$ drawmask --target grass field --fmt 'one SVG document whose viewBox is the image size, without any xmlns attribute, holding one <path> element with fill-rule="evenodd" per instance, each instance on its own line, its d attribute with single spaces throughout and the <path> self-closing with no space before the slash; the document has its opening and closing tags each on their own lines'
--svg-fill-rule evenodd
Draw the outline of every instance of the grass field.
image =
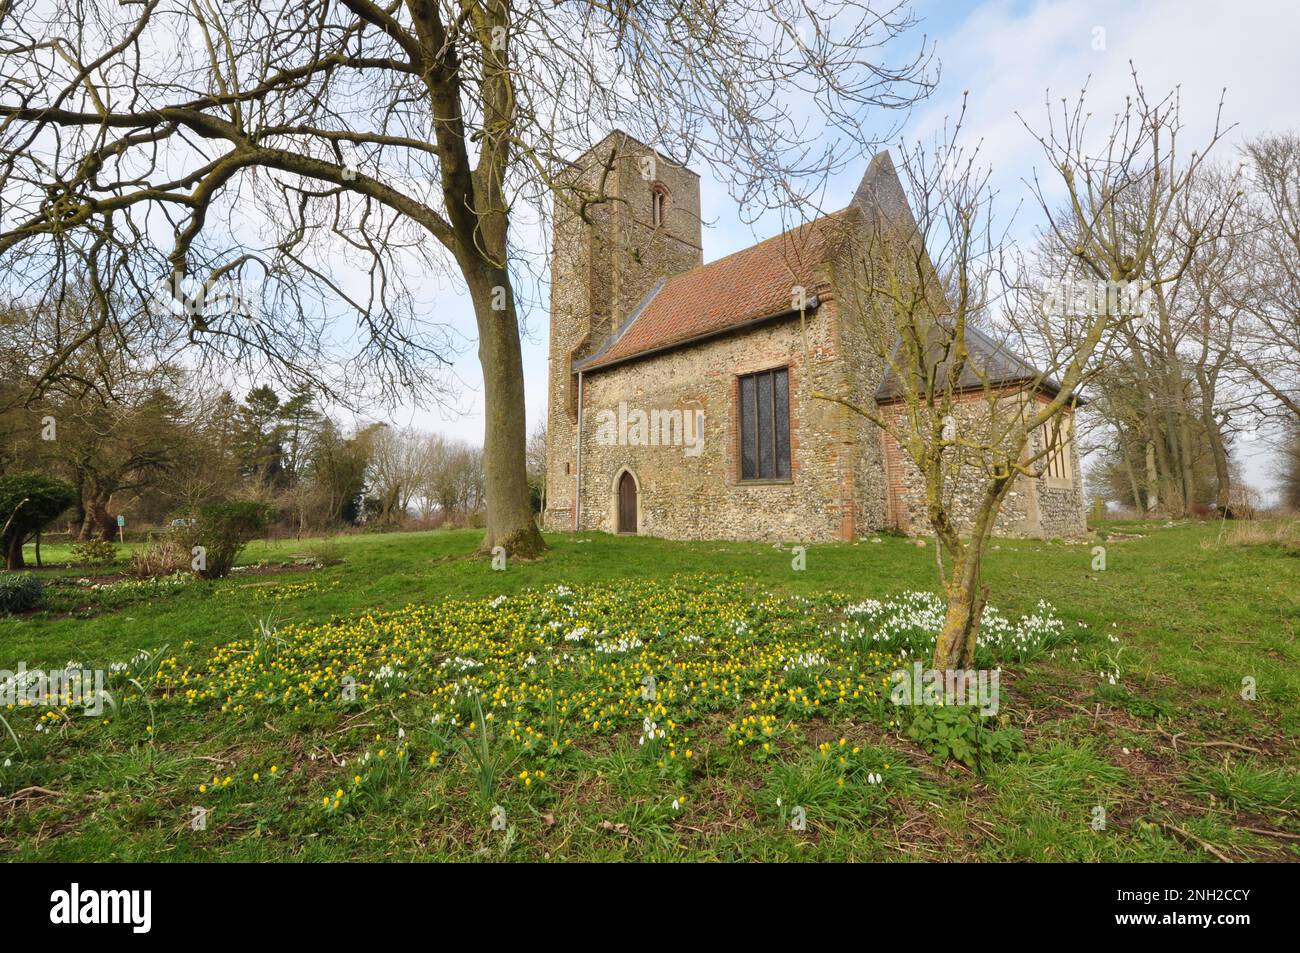
<svg viewBox="0 0 1300 953">
<path fill-rule="evenodd" d="M 0 668 L 106 668 L 115 703 L 99 717 L 23 705 L 1 710 L 15 737 L 0 729 L 0 853 L 12 860 L 780 860 L 1300 860 L 1300 549 L 1267 539 L 1239 546 L 1218 525 L 1107 524 L 1089 545 L 1001 540 L 988 558 L 987 579 L 1008 636 L 981 649 L 981 666 L 1001 666 L 1002 706 L 969 741 L 982 754 L 967 764 L 935 754 L 966 751 L 954 723 L 888 703 L 888 673 L 926 648 L 920 596 L 893 608 L 868 603 L 935 589 L 933 551 L 899 538 L 807 547 L 805 570 L 793 569 L 791 548 L 741 543 L 680 543 L 594 534 L 550 535 L 546 557 L 496 570 L 473 553 L 475 531 L 350 536 L 323 543 L 285 541 L 250 545 L 239 562 L 288 568 L 243 570 L 220 582 L 121 583 L 106 569 L 80 585 L 81 570 L 44 569 L 49 608 L 32 616 L 0 618 Z M 1106 546 L 1106 569 L 1093 568 L 1096 544 Z M 57 564 L 67 553 L 46 546 L 44 561 Z"/>
</svg>

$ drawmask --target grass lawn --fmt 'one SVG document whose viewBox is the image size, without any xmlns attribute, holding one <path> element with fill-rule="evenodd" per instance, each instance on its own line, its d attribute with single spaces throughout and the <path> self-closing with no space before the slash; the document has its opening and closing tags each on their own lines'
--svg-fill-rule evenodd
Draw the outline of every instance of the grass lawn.
<svg viewBox="0 0 1300 953">
<path fill-rule="evenodd" d="M 98 717 L 27 705 L 0 709 L 15 737 L 0 724 L 0 853 L 17 860 L 784 860 L 1300 860 L 1300 550 L 1273 542 L 1232 546 L 1217 525 L 1106 524 L 1097 544 L 997 541 L 987 564 L 995 617 L 979 665 L 1000 668 L 1001 709 L 977 724 L 963 712 L 897 707 L 888 701 L 891 671 L 926 651 L 926 599 L 935 586 L 933 550 L 896 537 L 808 547 L 803 571 L 789 547 L 743 543 L 683 543 L 587 534 L 549 535 L 546 557 L 497 570 L 473 553 L 476 531 L 347 536 L 325 543 L 285 541 L 250 545 L 239 564 L 285 566 L 241 571 L 222 581 L 119 582 L 110 570 L 43 569 L 49 608 L 28 617 L 0 617 L 0 668 L 105 668 L 115 704 Z M 1106 569 L 1093 569 L 1096 544 L 1106 546 Z M 57 564 L 67 552 L 47 545 L 42 558 Z"/>
</svg>

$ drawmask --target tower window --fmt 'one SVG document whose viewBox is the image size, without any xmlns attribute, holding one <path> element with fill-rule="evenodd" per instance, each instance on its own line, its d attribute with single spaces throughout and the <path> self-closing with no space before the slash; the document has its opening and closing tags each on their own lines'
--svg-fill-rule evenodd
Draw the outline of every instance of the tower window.
<svg viewBox="0 0 1300 953">
<path fill-rule="evenodd" d="M 652 187 L 651 202 L 651 216 L 653 226 L 657 228 L 665 224 L 668 198 L 667 189 L 661 184 L 657 183 Z"/>
</svg>

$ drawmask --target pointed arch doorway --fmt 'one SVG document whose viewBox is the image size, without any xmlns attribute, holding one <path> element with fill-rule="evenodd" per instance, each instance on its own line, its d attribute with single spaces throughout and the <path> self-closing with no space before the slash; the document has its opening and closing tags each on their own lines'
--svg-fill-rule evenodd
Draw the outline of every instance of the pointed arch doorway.
<svg viewBox="0 0 1300 953">
<path fill-rule="evenodd" d="M 639 529 L 638 522 L 638 487 L 635 479 L 630 471 L 623 470 L 617 481 L 616 500 L 616 512 L 617 516 L 616 529 L 619 534 L 637 534 Z"/>
</svg>

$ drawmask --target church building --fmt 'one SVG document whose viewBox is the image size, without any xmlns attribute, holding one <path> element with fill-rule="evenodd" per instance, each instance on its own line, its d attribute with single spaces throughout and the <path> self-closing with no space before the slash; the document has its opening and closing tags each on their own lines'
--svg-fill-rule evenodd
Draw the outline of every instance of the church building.
<svg viewBox="0 0 1300 953">
<path fill-rule="evenodd" d="M 813 385 L 885 411 L 902 396 L 878 350 L 866 345 L 863 317 L 838 282 L 838 236 L 868 215 L 908 213 L 906 197 L 887 152 L 876 155 L 847 207 L 708 264 L 703 261 L 699 175 L 621 132 L 614 132 L 575 161 L 572 171 L 606 200 L 576 208 L 555 202 L 551 281 L 545 528 L 555 531 L 591 530 L 672 538 L 795 541 L 850 540 L 889 529 L 926 535 L 925 496 L 916 470 L 882 429 L 837 403 L 812 397 Z M 1074 538 L 1085 532 L 1085 511 L 1077 449 L 1069 412 L 1039 477 L 1019 476 L 997 519 L 999 535 Z M 977 330 L 966 337 L 972 361 L 984 369 L 973 402 L 990 383 L 1000 388 L 1050 387 L 1032 366 Z M 961 516 L 960 486 L 953 509 Z"/>
</svg>

